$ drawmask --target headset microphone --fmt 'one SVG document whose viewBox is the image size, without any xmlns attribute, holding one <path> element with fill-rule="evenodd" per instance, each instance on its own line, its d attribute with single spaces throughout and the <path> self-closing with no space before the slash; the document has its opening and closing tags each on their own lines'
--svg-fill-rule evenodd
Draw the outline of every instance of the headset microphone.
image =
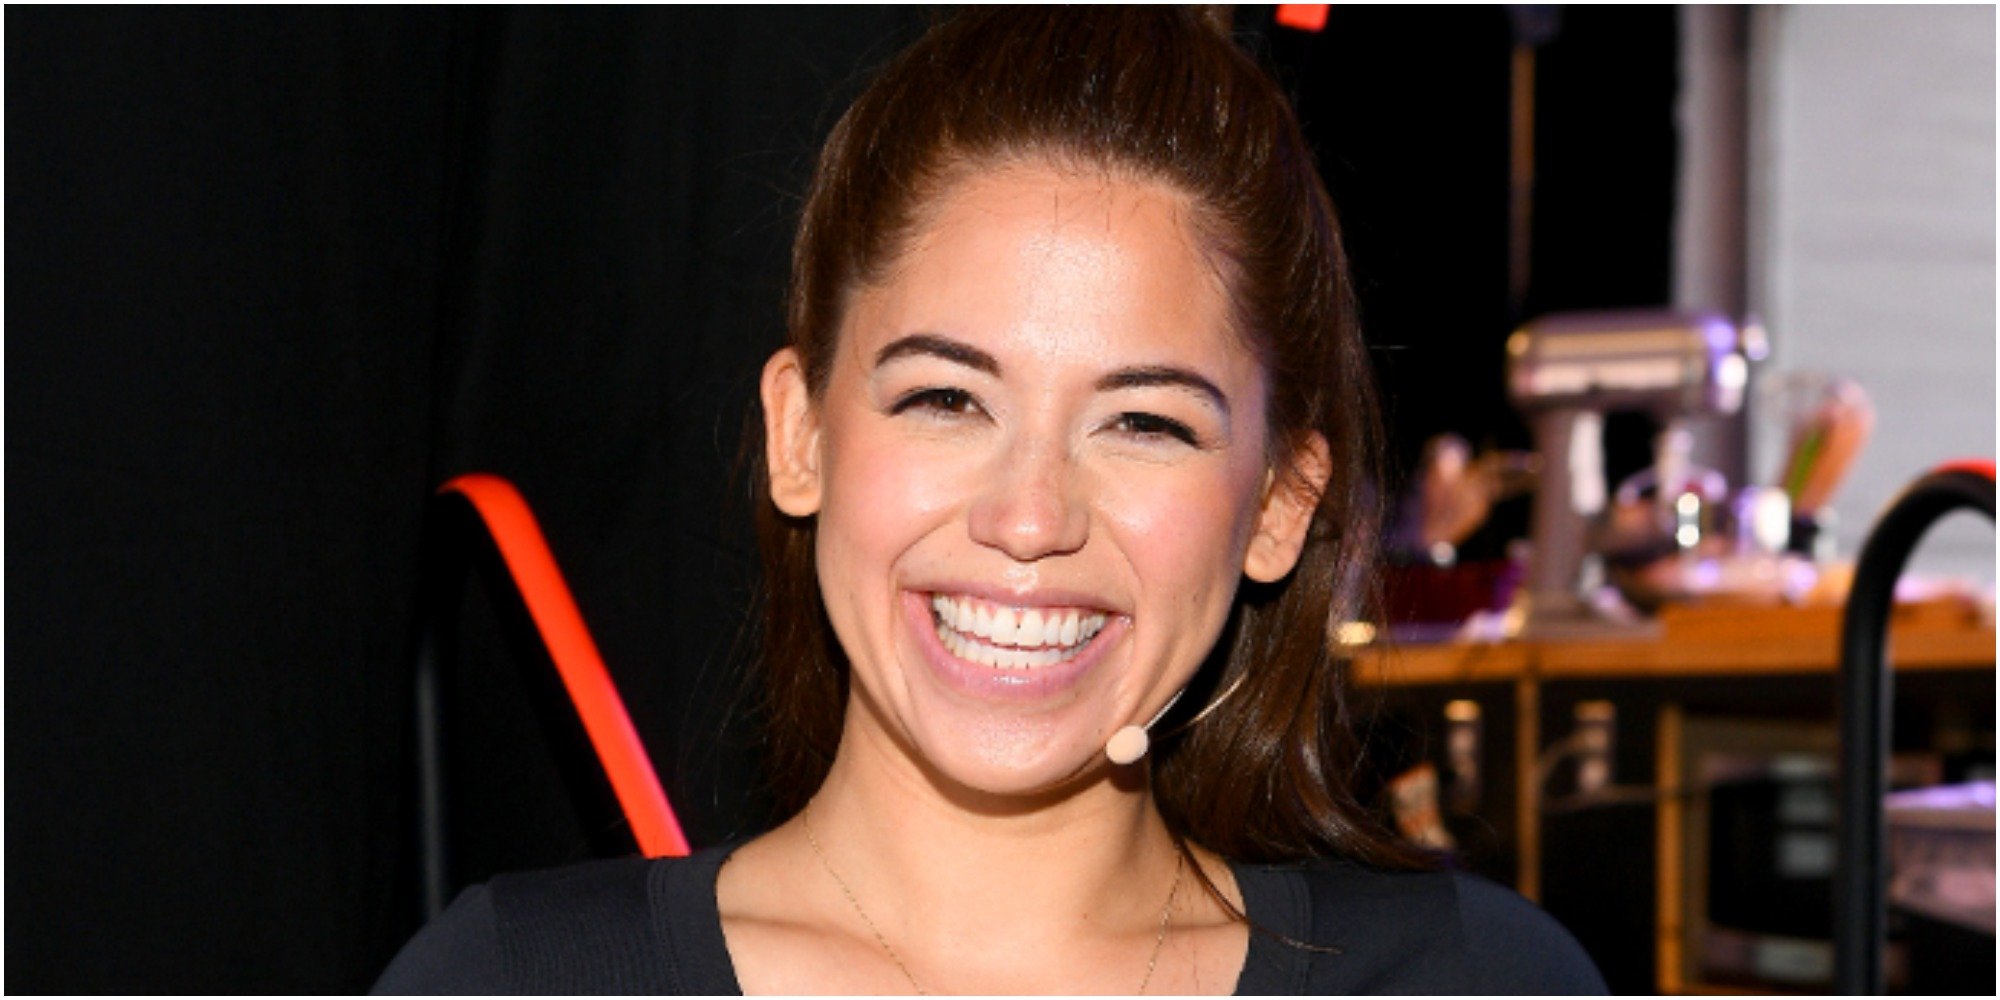
<svg viewBox="0 0 2000 1000">
<path fill-rule="evenodd" d="M 1123 766 L 1132 764 L 1143 758 L 1150 748 L 1149 729 L 1160 721 L 1180 698 L 1185 688 L 1176 693 L 1160 711 L 1142 727 L 1138 725 L 1127 725 L 1116 731 L 1106 745 L 1105 754 L 1112 763 Z"/>
</svg>

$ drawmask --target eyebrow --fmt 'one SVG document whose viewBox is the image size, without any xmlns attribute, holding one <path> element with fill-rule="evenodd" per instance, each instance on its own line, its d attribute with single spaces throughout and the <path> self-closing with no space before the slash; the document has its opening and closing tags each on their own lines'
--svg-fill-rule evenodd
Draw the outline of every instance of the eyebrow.
<svg viewBox="0 0 2000 1000">
<path fill-rule="evenodd" d="M 1188 389 L 1210 400 L 1226 419 L 1231 414 L 1227 397 L 1212 381 L 1189 369 L 1170 366 L 1146 366 L 1123 369 L 1107 374 L 1097 381 L 1096 388 L 1101 391 L 1162 386 Z"/>
<path fill-rule="evenodd" d="M 1231 411 L 1227 397 L 1213 381 L 1190 369 L 1166 365 L 1127 367 L 1107 374 L 1096 380 L 1095 387 L 1099 392 L 1148 387 L 1171 387 L 1189 390 L 1207 399 L 1228 419 Z M 995 377 L 1001 374 L 1001 365 L 995 357 L 973 346 L 937 334 L 917 333 L 898 338 L 880 349 L 875 355 L 875 365 L 878 369 L 892 361 L 911 356 L 931 356 L 967 367 Z"/>
<path fill-rule="evenodd" d="M 908 356 L 931 356 L 962 365 L 993 376 L 999 376 L 1001 367 L 997 359 L 985 352 L 964 343 L 933 334 L 918 333 L 904 336 L 886 345 L 877 352 L 874 364 L 878 369 L 890 362 Z"/>
</svg>

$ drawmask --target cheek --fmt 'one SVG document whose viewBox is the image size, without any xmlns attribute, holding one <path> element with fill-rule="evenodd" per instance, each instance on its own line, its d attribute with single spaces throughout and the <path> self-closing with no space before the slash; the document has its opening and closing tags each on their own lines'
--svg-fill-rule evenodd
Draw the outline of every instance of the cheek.
<svg viewBox="0 0 2000 1000">
<path fill-rule="evenodd" d="M 1168 594 L 1188 612 L 1229 601 L 1237 585 L 1255 516 L 1254 500 L 1261 477 L 1257 470 L 1223 469 L 1209 475 L 1178 475 L 1105 477 L 1100 508 L 1102 519 L 1122 536 L 1121 547 L 1142 581 L 1155 581 L 1149 589 Z"/>
<path fill-rule="evenodd" d="M 960 484 L 972 480 L 965 457 L 900 438 L 863 413 L 831 419 L 825 429 L 822 457 L 824 495 L 818 528 L 823 576 L 839 575 L 855 583 L 865 573 L 887 569 L 887 564 L 962 504 Z"/>
</svg>

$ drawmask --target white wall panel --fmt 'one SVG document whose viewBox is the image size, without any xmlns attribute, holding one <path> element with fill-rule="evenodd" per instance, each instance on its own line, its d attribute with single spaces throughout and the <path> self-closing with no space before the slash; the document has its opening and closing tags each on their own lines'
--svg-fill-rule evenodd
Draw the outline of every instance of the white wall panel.
<svg viewBox="0 0 2000 1000">
<path fill-rule="evenodd" d="M 1875 436 L 1837 499 L 1843 551 L 1852 556 L 1866 528 L 1901 485 L 1940 460 L 1995 453 L 1995 13 L 1993 7 L 1845 6 L 1768 9 L 1754 22 L 1752 98 L 1752 306 L 1768 320 L 1774 343 L 1773 371 L 1826 371 L 1853 377 L 1869 391 L 1878 409 Z M 1995 535 L 1981 520 L 1959 517 L 1942 526 L 1918 554 L 1921 570 L 1993 579 Z M 1752 426 L 1754 475 L 1774 479 L 1785 443 L 1782 430 L 1762 419 Z"/>
</svg>

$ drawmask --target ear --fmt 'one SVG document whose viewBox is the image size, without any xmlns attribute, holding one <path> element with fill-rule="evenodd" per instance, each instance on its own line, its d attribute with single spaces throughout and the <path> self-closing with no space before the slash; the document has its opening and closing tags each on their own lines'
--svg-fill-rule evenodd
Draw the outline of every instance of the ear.
<svg viewBox="0 0 2000 1000">
<path fill-rule="evenodd" d="M 789 347 L 776 352 L 764 366 L 760 387 L 765 429 L 766 461 L 773 504 L 782 512 L 793 517 L 808 517 L 818 512 L 822 500 L 818 415 L 797 353 Z"/>
<path fill-rule="evenodd" d="M 1244 573 L 1253 580 L 1265 583 L 1279 581 L 1293 569 L 1302 551 L 1314 514 L 1331 474 L 1330 452 L 1324 437 L 1315 431 L 1291 455 L 1290 467 L 1275 469 L 1268 473 L 1257 525 L 1245 556 Z"/>
</svg>

